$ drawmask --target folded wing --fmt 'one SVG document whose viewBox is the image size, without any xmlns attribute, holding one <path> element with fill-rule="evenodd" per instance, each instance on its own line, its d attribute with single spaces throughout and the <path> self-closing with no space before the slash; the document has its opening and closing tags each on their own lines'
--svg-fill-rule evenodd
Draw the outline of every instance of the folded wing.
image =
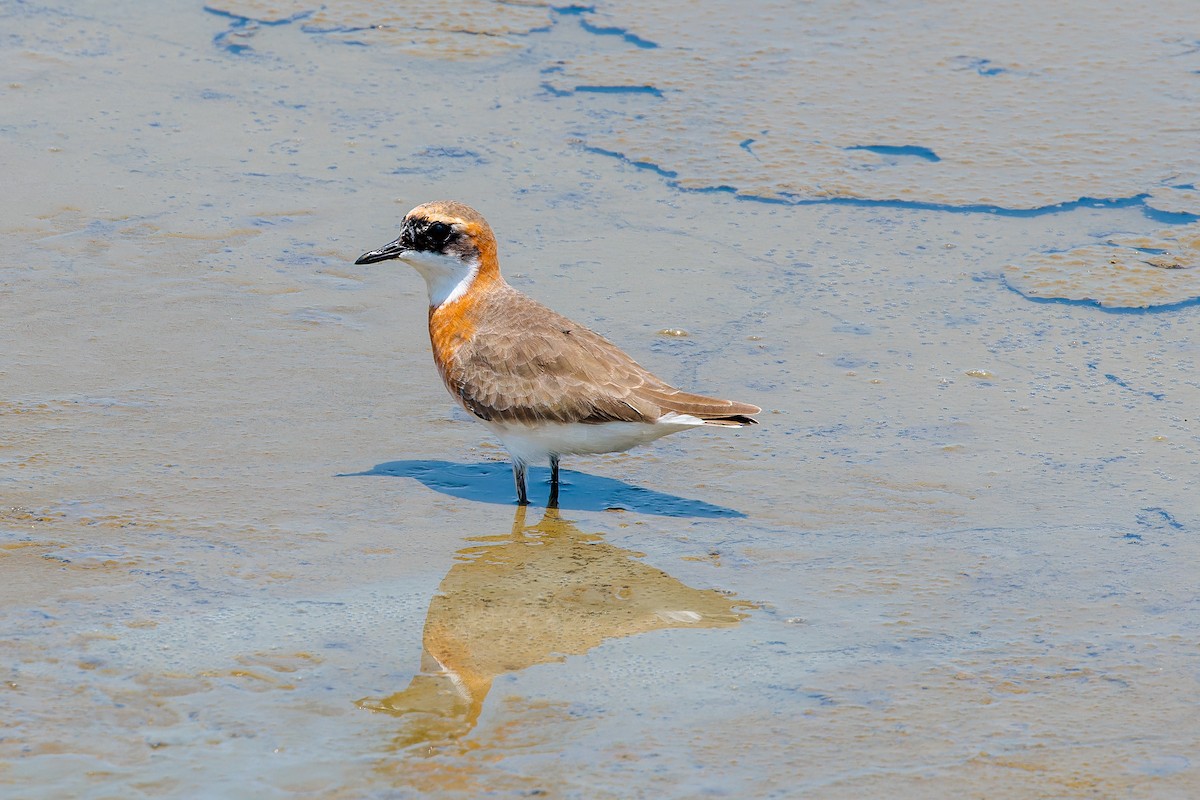
<svg viewBox="0 0 1200 800">
<path fill-rule="evenodd" d="M 614 421 L 653 423 L 668 415 L 686 415 L 714 425 L 737 426 L 757 423 L 751 416 L 761 411 L 757 406 L 681 391 L 660 380 L 603 337 L 554 312 L 507 286 L 502 326 L 482 308 L 472 339 L 460 348 L 444 376 L 450 389 L 470 412 L 485 420 L 510 423 L 578 422 L 597 424 Z"/>
</svg>

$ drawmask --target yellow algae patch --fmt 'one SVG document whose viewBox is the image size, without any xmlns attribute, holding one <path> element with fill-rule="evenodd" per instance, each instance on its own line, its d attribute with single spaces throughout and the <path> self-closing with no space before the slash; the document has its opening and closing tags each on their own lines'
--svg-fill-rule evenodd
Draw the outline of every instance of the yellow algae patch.
<svg viewBox="0 0 1200 800">
<path fill-rule="evenodd" d="M 33 523 L 42 523 L 59 522 L 67 516 L 62 512 L 44 509 L 38 510 L 17 506 L 9 506 L 0 508 L 0 524 L 4 524 L 9 527 L 34 527 Z M 25 542 L 17 542 L 0 546 L 0 550 L 21 548 L 32 544 Z"/>
<path fill-rule="evenodd" d="M 1035 299 L 1056 299 L 1094 302 L 1106 308 L 1146 308 L 1172 305 L 1200 299 L 1200 223 L 1164 231 L 1148 236 L 1129 236 L 1111 237 L 1108 244 L 1085 246 L 1064 252 L 1033 254 L 1020 263 L 1006 267 L 1005 279 L 1010 286 L 1025 296 Z"/>
<path fill-rule="evenodd" d="M 68 591 L 129 583 L 133 581 L 128 564 L 110 560 L 84 565 L 80 565 L 52 557 L 60 548 L 53 545 L 29 543 L 19 548 L 7 547 L 0 549 L 0 608 L 23 607 L 42 598 L 52 597 Z"/>
<path fill-rule="evenodd" d="M 292 653 L 262 652 L 237 657 L 237 663 L 247 667 L 259 667 L 268 669 L 278 673 L 293 673 L 302 669 L 315 667 L 324 660 L 310 653 L 300 651 Z"/>
<path fill-rule="evenodd" d="M 1151 14 L 1118 1 L 1047 4 L 1024 0 L 1004 4 L 933 2 L 888 4 L 826 0 L 769 0 L 754 4 L 753 14 L 729 2 L 690 4 L 684 14 L 674 5 L 610 0 L 583 14 L 591 29 L 625 33 L 629 46 L 596 48 L 569 59 L 546 79 L 557 92 L 604 90 L 587 101 L 613 110 L 612 125 L 582 135 L 588 146 L 660 169 L 682 188 L 730 190 L 738 194 L 793 201 L 834 197 L 1032 209 L 1088 198 L 1133 198 L 1161 185 L 1194 183 L 1200 172 L 1200 149 L 1194 145 L 1200 98 L 1200 50 L 1178 21 L 1196 15 L 1192 0 L 1166 0 Z"/>
<path fill-rule="evenodd" d="M 394 4 L 375 0 L 360 0 L 331 4 L 302 0 L 287 2 L 263 2 L 259 0 L 219 0 L 208 5 L 211 10 L 269 24 L 293 21 L 305 31 L 344 41 L 382 45 L 421 56 L 448 58 L 468 58 L 493 56 L 523 46 L 517 37 L 548 27 L 551 21 L 549 4 L 540 2 L 497 2 L 493 0 L 465 0 L 451 4 L 423 3 Z"/>
</svg>

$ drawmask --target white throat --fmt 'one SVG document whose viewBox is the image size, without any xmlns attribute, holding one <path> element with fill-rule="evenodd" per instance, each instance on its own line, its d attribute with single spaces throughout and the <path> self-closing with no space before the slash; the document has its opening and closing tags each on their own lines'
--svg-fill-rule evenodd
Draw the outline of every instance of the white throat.
<svg viewBox="0 0 1200 800">
<path fill-rule="evenodd" d="M 417 270 L 425 279 L 427 286 L 430 306 L 436 308 L 453 301 L 463 296 L 478 273 L 480 265 L 478 259 L 464 261 L 457 257 L 436 253 L 409 251 L 400 258 Z"/>
</svg>

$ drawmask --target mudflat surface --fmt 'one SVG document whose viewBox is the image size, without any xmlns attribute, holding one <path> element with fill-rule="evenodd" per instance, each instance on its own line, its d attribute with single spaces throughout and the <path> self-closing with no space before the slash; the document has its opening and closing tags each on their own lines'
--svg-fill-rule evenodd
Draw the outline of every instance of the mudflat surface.
<svg viewBox="0 0 1200 800">
<path fill-rule="evenodd" d="M 1198 344 L 1200 50 L 1188 3 L 1159 3 L 1151 14 L 1107 1 L 972 12 L 944 3 L 705 4 L 682 16 L 671 4 L 604 2 L 587 9 L 483 1 L 399 11 L 385 3 L 172 2 L 0 2 L 0 154 L 8 188 L 0 197 L 0 787 L 4 798 L 727 797 L 897 798 L 1194 797 L 1200 784 L 1200 685 Z M 683 434 L 627 454 L 566 460 L 561 512 L 544 512 L 546 469 L 532 471 L 534 508 L 516 510 L 504 452 L 450 403 L 429 357 L 423 281 L 397 261 L 356 268 L 354 258 L 391 240 L 409 207 L 445 197 L 472 204 L 492 222 L 509 282 L 613 340 L 670 382 L 763 406 L 758 428 Z"/>
</svg>

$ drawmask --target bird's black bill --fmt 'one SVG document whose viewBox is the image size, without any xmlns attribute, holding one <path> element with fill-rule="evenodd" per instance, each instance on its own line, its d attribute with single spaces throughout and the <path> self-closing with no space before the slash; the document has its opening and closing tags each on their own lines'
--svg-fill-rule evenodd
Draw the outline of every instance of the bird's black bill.
<svg viewBox="0 0 1200 800">
<path fill-rule="evenodd" d="M 401 244 L 400 239 L 397 239 L 384 246 L 383 248 L 365 253 L 358 258 L 355 262 L 356 265 L 364 265 L 397 258 L 407 249 Z"/>
</svg>

